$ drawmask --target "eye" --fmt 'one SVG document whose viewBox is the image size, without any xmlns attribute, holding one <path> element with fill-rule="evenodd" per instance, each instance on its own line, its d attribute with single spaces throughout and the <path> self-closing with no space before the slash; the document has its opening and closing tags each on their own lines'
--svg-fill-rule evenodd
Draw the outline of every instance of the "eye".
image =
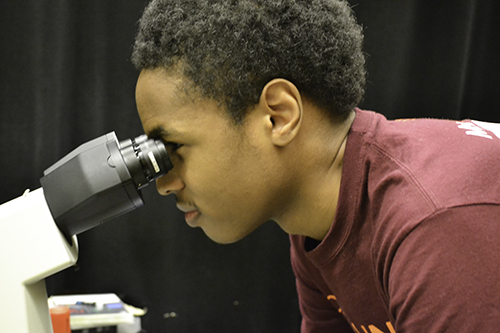
<svg viewBox="0 0 500 333">
<path fill-rule="evenodd" d="M 173 142 L 164 142 L 165 145 L 169 151 L 169 152 L 173 153 L 177 151 L 177 150 L 183 146 L 184 145 Z"/>
</svg>

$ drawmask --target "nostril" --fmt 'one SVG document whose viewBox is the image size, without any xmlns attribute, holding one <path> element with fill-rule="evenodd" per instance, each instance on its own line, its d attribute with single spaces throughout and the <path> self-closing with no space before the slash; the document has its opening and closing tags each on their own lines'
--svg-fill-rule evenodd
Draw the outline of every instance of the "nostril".
<svg viewBox="0 0 500 333">
<path fill-rule="evenodd" d="M 165 196 L 171 193 L 171 190 L 167 189 L 166 189 L 163 187 L 157 185 L 157 191 L 160 195 Z"/>
<path fill-rule="evenodd" d="M 168 195 L 170 191 L 169 190 L 165 188 L 164 183 L 160 182 L 160 179 L 158 179 L 156 180 L 156 184 L 157 192 L 161 195 Z"/>
<path fill-rule="evenodd" d="M 171 173 L 159 178 L 156 180 L 156 184 L 157 190 L 159 194 L 165 196 L 176 192 L 183 189 L 185 185 L 183 181 L 176 175 Z"/>
</svg>

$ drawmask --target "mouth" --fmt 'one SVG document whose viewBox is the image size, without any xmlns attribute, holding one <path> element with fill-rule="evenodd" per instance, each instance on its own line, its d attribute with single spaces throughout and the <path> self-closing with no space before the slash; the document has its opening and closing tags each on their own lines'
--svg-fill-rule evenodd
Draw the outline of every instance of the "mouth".
<svg viewBox="0 0 500 333">
<path fill-rule="evenodd" d="M 198 226 L 196 222 L 197 222 L 198 217 L 200 216 L 200 212 L 197 210 L 193 211 L 187 212 L 185 214 L 185 220 L 187 224 L 191 227 L 196 227 Z"/>
<path fill-rule="evenodd" d="M 201 214 L 200 211 L 193 207 L 183 205 L 178 203 L 177 208 L 181 211 L 185 213 L 185 220 L 187 224 L 191 227 L 196 227 L 197 223 L 196 222 Z"/>
</svg>

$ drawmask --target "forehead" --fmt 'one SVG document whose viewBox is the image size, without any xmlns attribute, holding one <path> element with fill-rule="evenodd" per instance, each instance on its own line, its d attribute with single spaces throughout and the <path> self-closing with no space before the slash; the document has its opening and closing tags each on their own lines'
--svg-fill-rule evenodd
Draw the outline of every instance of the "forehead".
<svg viewBox="0 0 500 333">
<path fill-rule="evenodd" d="M 211 130 L 229 126 L 229 118 L 224 108 L 214 101 L 210 99 L 202 98 L 194 92 L 188 89 L 188 86 L 184 80 L 178 76 L 170 75 L 163 69 L 154 69 L 152 70 L 143 70 L 139 77 L 136 88 L 136 100 L 138 112 L 146 134 L 150 135 L 153 131 L 174 134 L 180 134 L 188 132 L 194 129 L 200 130 L 211 127 Z"/>
<path fill-rule="evenodd" d="M 151 70 L 142 70 L 139 76 L 136 87 L 136 101 L 138 110 L 142 120 L 148 116 L 151 116 L 157 112 L 168 111 L 168 109 L 178 108 L 187 103 L 187 94 L 182 92 L 183 80 L 177 76 L 168 75 L 163 69 L 153 69 Z"/>
</svg>

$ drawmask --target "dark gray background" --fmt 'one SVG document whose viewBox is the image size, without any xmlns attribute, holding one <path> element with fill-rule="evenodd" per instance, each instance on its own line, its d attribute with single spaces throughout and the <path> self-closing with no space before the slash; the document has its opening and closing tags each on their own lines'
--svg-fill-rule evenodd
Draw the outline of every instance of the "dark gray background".
<svg viewBox="0 0 500 333">
<path fill-rule="evenodd" d="M 55 1 L 23 0 L 0 2 L 0 147 L 2 184 L 0 202 L 16 198 L 27 188 L 37 189 L 43 170 L 82 143 L 113 130 L 123 139 L 141 134 L 142 130 L 135 108 L 134 93 L 137 74 L 129 60 L 137 23 L 146 1 Z M 142 325 L 149 332 L 298 332 L 300 323 L 293 275 L 289 263 L 289 245 L 287 235 L 274 224 L 267 224 L 239 243 L 225 246 L 213 243 L 198 229 L 189 229 L 171 200 L 157 196 L 153 185 L 143 191 L 147 206 L 79 235 L 80 259 L 77 267 L 59 273 L 47 280 L 49 294 L 114 292 L 134 306 L 149 308 Z M 351 0 L 358 17 L 365 29 L 369 80 L 362 107 L 378 111 L 390 118 L 409 117 L 468 118 L 500 122 L 497 101 L 500 92 L 498 52 L 500 48 L 499 24 L 500 2 L 493 0 L 420 1 L 416 0 Z M 175 312 L 177 317 L 165 318 L 163 314 Z"/>
</svg>

